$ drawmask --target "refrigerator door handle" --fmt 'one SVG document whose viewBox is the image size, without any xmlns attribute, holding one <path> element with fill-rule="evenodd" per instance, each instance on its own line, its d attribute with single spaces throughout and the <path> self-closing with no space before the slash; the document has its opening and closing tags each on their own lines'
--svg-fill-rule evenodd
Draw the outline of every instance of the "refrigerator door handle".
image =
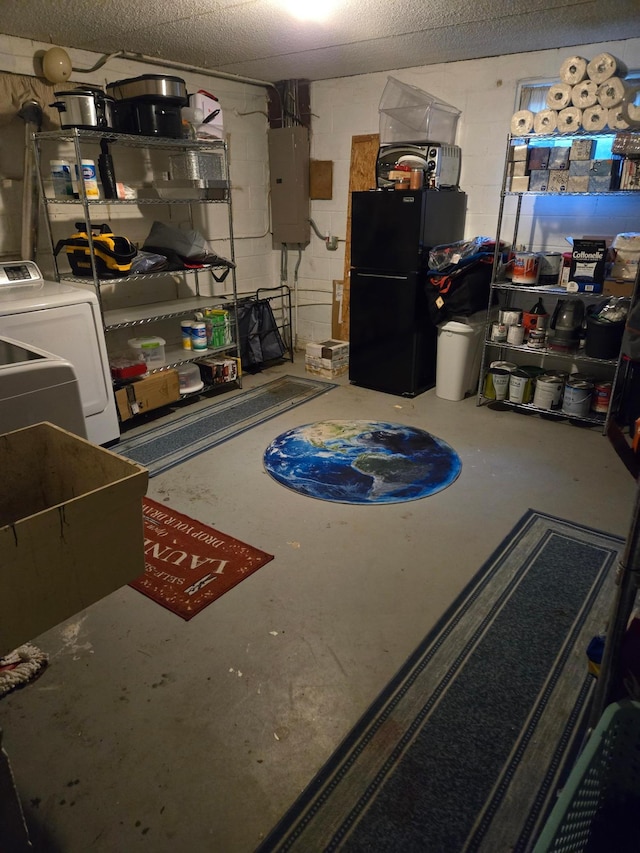
<svg viewBox="0 0 640 853">
<path fill-rule="evenodd" d="M 359 276 L 363 278 L 365 277 L 370 278 L 385 279 L 402 280 L 406 281 L 408 277 L 407 275 L 397 275 L 377 273 L 373 273 L 365 272 L 358 270 Z"/>
</svg>

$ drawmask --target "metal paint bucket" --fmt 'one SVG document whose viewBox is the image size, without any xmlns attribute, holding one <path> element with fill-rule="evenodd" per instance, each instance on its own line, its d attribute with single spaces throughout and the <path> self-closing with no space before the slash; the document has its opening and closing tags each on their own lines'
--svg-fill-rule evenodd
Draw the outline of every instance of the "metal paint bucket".
<svg viewBox="0 0 640 853">
<path fill-rule="evenodd" d="M 558 380 L 559 386 L 553 403 L 554 407 L 560 407 L 562 400 L 562 395 L 565 383 L 569 377 L 568 373 L 564 371 L 550 370 L 545 372 L 544 376 L 548 376 Z"/>
<path fill-rule="evenodd" d="M 506 361 L 495 361 L 490 363 L 489 368 L 496 368 L 506 370 L 510 373 L 518 369 L 518 365 L 514 363 Z"/>
<path fill-rule="evenodd" d="M 555 377 L 546 375 L 542 375 L 537 378 L 533 401 L 533 405 L 538 408 L 542 409 L 551 410 L 556 405 L 555 401 L 559 398 L 562 388 L 561 380 Z"/>
<path fill-rule="evenodd" d="M 513 265 L 512 282 L 516 284 L 535 285 L 538 280 L 540 257 L 535 253 L 519 252 L 515 254 Z"/>
<path fill-rule="evenodd" d="M 592 399 L 593 387 L 593 383 L 585 380 L 580 379 L 570 376 L 565 385 L 562 407 L 562 411 L 567 414 L 579 417 L 584 417 L 588 416 Z"/>
<path fill-rule="evenodd" d="M 594 384 L 591 406 L 592 411 L 605 414 L 608 410 L 610 402 L 612 390 L 612 383 L 596 381 Z"/>
<path fill-rule="evenodd" d="M 523 370 L 517 370 L 511 373 L 509 383 L 509 402 L 520 404 L 526 404 L 531 402 L 533 394 L 533 382 L 530 376 Z"/>
<path fill-rule="evenodd" d="M 508 327 L 522 323 L 522 311 L 517 309 L 500 309 L 498 314 L 499 322 L 504 324 Z"/>
<path fill-rule="evenodd" d="M 501 368 L 491 367 L 487 372 L 484 389 L 484 395 L 487 399 L 500 400 L 504 400 L 507 398 L 509 383 L 510 371 Z"/>
<path fill-rule="evenodd" d="M 540 252 L 538 284 L 549 284 L 554 285 L 558 283 L 563 259 L 562 253 L 558 252 Z"/>
</svg>

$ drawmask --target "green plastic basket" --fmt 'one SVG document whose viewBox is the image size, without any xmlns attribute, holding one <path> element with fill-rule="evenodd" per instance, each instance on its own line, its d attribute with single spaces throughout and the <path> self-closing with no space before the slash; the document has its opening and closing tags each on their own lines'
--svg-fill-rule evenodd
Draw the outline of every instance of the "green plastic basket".
<svg viewBox="0 0 640 853">
<path fill-rule="evenodd" d="M 606 851 L 640 850 L 640 702 L 624 701 L 608 706 L 573 768 L 534 848 L 533 853 L 570 853 Z"/>
</svg>

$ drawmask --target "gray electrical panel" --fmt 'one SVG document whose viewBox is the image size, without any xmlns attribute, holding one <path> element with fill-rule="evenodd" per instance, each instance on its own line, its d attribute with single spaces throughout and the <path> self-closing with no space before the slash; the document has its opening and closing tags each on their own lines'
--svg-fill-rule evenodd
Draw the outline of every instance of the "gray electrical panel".
<svg viewBox="0 0 640 853">
<path fill-rule="evenodd" d="M 274 248 L 284 243 L 307 244 L 310 239 L 309 206 L 309 133 L 307 128 L 302 126 L 268 129 L 268 140 L 273 243 Z"/>
</svg>

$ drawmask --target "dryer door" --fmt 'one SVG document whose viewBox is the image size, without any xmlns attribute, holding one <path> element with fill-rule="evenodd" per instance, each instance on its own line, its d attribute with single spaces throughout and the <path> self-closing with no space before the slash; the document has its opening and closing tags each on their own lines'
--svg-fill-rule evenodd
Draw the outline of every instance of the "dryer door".
<svg viewBox="0 0 640 853">
<path fill-rule="evenodd" d="M 110 398 L 106 383 L 95 326 L 93 311 L 88 302 L 74 304 L 0 316 L 0 334 L 40 348 L 66 359 L 73 365 L 78 379 L 84 415 L 87 417 L 105 411 Z"/>
</svg>

